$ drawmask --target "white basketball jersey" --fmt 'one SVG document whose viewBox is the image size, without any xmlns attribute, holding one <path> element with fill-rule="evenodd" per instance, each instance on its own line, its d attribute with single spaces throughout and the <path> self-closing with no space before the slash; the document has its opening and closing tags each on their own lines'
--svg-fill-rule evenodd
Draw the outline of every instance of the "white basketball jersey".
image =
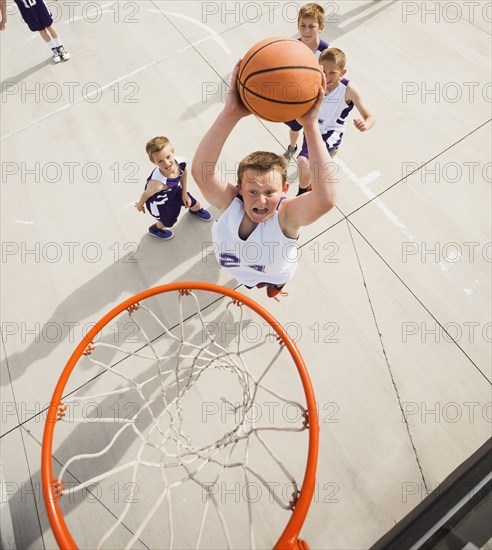
<svg viewBox="0 0 492 550">
<path fill-rule="evenodd" d="M 248 287 L 253 287 L 260 283 L 267 283 L 279 285 L 284 284 L 292 278 L 297 268 L 298 252 L 297 239 L 292 239 L 284 235 L 279 225 L 278 214 L 279 203 L 273 216 L 266 221 L 259 223 L 246 240 L 241 239 L 238 234 L 238 230 L 245 213 L 243 201 L 237 196 L 212 227 L 212 238 L 217 259 L 220 265 L 224 268 L 241 283 Z"/>
<path fill-rule="evenodd" d="M 340 84 L 332 91 L 325 96 L 318 117 L 318 125 L 324 140 L 327 144 L 329 149 L 337 147 L 341 142 L 346 121 L 350 112 L 355 107 L 353 103 L 347 104 L 345 98 L 347 87 L 349 83 L 348 79 L 342 78 Z"/>
</svg>

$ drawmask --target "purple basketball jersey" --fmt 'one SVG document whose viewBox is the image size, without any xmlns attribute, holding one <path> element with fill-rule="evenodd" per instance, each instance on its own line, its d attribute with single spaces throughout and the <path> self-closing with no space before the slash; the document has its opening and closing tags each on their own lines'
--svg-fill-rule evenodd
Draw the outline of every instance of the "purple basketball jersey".
<svg viewBox="0 0 492 550">
<path fill-rule="evenodd" d="M 52 15 L 45 4 L 44 0 L 15 0 L 23 19 L 31 31 L 40 31 L 52 25 L 53 23 Z"/>
</svg>

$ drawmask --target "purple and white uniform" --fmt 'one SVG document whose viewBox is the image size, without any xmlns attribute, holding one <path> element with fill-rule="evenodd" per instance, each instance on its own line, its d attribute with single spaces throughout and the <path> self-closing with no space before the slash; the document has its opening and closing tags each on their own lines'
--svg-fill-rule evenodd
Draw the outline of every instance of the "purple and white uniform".
<svg viewBox="0 0 492 550">
<path fill-rule="evenodd" d="M 350 112 L 354 106 L 353 102 L 347 103 L 345 99 L 346 92 L 349 80 L 342 78 L 340 84 L 333 90 L 324 97 L 318 118 L 318 125 L 328 151 L 338 148 L 341 144 L 346 121 Z M 299 155 L 309 158 L 306 139 L 304 135 L 302 148 Z"/>
<path fill-rule="evenodd" d="M 241 283 L 251 288 L 260 283 L 283 285 L 292 278 L 296 270 L 298 258 L 297 241 L 284 235 L 280 226 L 278 216 L 278 210 L 283 198 L 278 203 L 274 215 L 264 222 L 259 223 L 253 231 L 245 240 L 238 235 L 239 227 L 245 214 L 244 204 L 241 197 L 235 197 L 231 203 L 212 227 L 212 238 L 218 263 Z"/>
<path fill-rule="evenodd" d="M 174 178 L 169 178 L 163 175 L 158 167 L 155 168 L 147 179 L 146 190 L 150 180 L 155 180 L 161 182 L 169 188 L 158 192 L 148 198 L 145 204 L 149 213 L 161 222 L 166 227 L 172 227 L 176 222 L 183 205 L 181 180 L 186 167 L 186 159 L 175 157 L 175 161 L 178 163 L 180 171 L 178 176 Z M 196 199 L 187 193 L 191 200 L 191 206 L 196 205 Z"/>
<path fill-rule="evenodd" d="M 317 49 L 314 53 L 315 56 L 318 61 L 321 54 L 325 49 L 329 48 L 329 44 L 326 42 L 320 39 L 320 41 Z M 294 120 L 286 122 L 284 123 L 289 126 L 291 130 L 295 131 L 299 131 L 302 129 L 302 125 L 294 119 Z M 301 40 L 300 38 L 297 40 Z"/>
<path fill-rule="evenodd" d="M 53 23 L 52 15 L 47 6 L 44 0 L 15 0 L 23 19 L 31 31 L 40 31 L 51 26 Z"/>
</svg>

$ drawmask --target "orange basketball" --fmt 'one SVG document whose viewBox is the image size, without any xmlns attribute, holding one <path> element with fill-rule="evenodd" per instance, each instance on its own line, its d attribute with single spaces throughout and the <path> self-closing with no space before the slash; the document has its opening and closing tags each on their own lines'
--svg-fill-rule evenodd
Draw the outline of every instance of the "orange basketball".
<svg viewBox="0 0 492 550">
<path fill-rule="evenodd" d="M 272 37 L 259 42 L 250 49 L 243 58 L 240 65 L 238 75 L 238 88 L 241 99 L 250 112 L 263 119 L 275 122 L 286 122 L 297 118 L 305 113 L 312 107 L 316 100 L 321 82 L 321 75 L 319 63 L 311 50 L 299 40 L 287 37 Z"/>
</svg>

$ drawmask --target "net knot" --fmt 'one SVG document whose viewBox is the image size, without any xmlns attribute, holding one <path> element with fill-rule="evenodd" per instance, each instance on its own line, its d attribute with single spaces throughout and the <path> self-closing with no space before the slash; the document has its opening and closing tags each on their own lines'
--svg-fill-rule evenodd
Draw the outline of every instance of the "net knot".
<svg viewBox="0 0 492 550">
<path fill-rule="evenodd" d="M 292 498 L 289 502 L 289 505 L 292 510 L 294 510 L 296 506 L 300 496 L 300 492 L 301 491 L 297 490 L 292 493 Z"/>
<path fill-rule="evenodd" d="M 57 480 L 53 482 L 53 487 L 54 491 L 55 499 L 58 500 L 61 498 L 63 489 L 64 488 L 63 481 L 61 481 Z"/>
<path fill-rule="evenodd" d="M 57 421 L 62 420 L 65 415 L 65 412 L 67 408 L 67 406 L 62 403 L 60 403 L 57 410 L 57 414 L 56 419 Z"/>
<path fill-rule="evenodd" d="M 140 308 L 140 304 L 141 303 L 137 302 L 134 304 L 130 305 L 127 309 L 127 310 L 129 313 L 133 313 L 139 309 Z"/>
<path fill-rule="evenodd" d="M 302 414 L 303 419 L 303 424 L 304 428 L 308 428 L 309 426 L 309 416 L 308 411 L 304 411 Z"/>
<path fill-rule="evenodd" d="M 87 347 L 83 353 L 83 354 L 87 356 L 87 355 L 91 355 L 95 348 L 95 347 L 93 343 L 94 342 L 90 342 Z"/>
<path fill-rule="evenodd" d="M 180 289 L 179 292 L 179 294 L 183 296 L 184 295 L 190 295 L 192 291 L 189 289 Z"/>
</svg>

